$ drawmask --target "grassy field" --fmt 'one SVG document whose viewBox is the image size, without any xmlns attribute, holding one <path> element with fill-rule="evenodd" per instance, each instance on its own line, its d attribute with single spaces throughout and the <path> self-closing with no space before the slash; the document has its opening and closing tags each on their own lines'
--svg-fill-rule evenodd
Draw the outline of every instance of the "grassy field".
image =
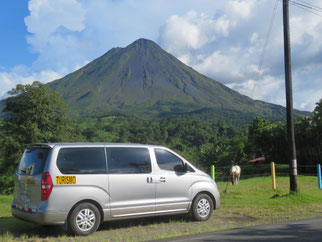
<svg viewBox="0 0 322 242">
<path fill-rule="evenodd" d="M 322 216 L 322 190 L 317 189 L 317 177 L 298 176 L 298 180 L 299 194 L 289 194 L 289 177 L 281 177 L 277 178 L 277 190 L 273 191 L 271 187 L 271 178 L 269 177 L 241 180 L 239 186 L 232 186 L 231 184 L 219 183 L 218 185 L 222 198 L 222 207 L 214 212 L 214 214 L 210 220 L 206 222 L 198 222 L 192 221 L 185 216 L 172 216 L 121 221 L 104 223 L 96 233 L 88 237 L 71 237 L 67 235 L 62 227 L 52 226 L 43 226 L 26 223 L 15 219 L 11 216 L 10 209 L 10 204 L 12 200 L 12 196 L 0 196 L 0 241 L 20 240 L 37 241 L 62 241 L 66 240 L 71 241 L 76 240 L 93 241 L 97 240 L 114 241 L 136 241 L 149 240 L 225 229 L 291 220 L 317 216 Z M 225 192 L 227 185 L 227 192 Z"/>
</svg>

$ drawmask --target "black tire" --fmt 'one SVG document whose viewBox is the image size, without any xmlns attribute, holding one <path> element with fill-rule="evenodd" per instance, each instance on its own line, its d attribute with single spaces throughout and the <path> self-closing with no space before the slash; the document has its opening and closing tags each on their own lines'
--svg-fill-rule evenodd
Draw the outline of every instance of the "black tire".
<svg viewBox="0 0 322 242">
<path fill-rule="evenodd" d="M 206 194 L 203 193 L 198 195 L 197 196 L 194 200 L 193 205 L 192 203 L 191 213 L 193 218 L 198 221 L 205 221 L 209 219 L 212 216 L 213 212 L 213 208 L 214 208 L 212 199 Z"/>
<path fill-rule="evenodd" d="M 95 232 L 98 228 L 100 224 L 101 220 L 101 216 L 99 211 L 97 207 L 94 205 L 90 203 L 85 203 L 85 202 L 77 205 L 73 210 L 67 220 L 67 228 L 69 232 L 75 235 L 84 236 L 90 235 L 91 234 Z"/>
</svg>

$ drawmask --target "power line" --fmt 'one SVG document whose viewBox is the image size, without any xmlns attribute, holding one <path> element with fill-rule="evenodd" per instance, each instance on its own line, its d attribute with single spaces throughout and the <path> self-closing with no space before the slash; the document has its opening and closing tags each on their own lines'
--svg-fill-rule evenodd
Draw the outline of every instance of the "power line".
<svg viewBox="0 0 322 242">
<path fill-rule="evenodd" d="M 318 6 L 308 3 L 302 0 L 296 0 L 299 2 L 303 4 L 311 7 L 312 8 L 319 9 L 317 10 L 322 10 L 322 8 Z"/>
<path fill-rule="evenodd" d="M 266 35 L 266 36 L 263 48 L 261 54 L 259 63 L 258 67 L 258 71 L 253 88 L 252 87 L 251 97 L 253 97 L 257 82 L 261 74 L 262 67 L 264 58 L 265 52 L 266 51 L 269 39 L 272 29 L 276 14 L 279 0 L 276 0 L 273 12 L 271 17 L 269 26 L 268 31 Z"/>
<path fill-rule="evenodd" d="M 303 10 L 309 12 L 318 16 L 322 17 L 322 14 L 318 14 L 321 13 L 322 13 L 322 8 L 312 4 L 310 4 L 301 0 L 293 1 L 295 0 L 290 0 L 290 4 Z M 284 1 L 280 0 L 278 1 L 282 2 Z"/>
<path fill-rule="evenodd" d="M 305 4 L 299 2 L 291 1 L 291 4 L 300 6 L 306 8 L 310 9 L 314 9 L 314 8 Z"/>
<path fill-rule="evenodd" d="M 304 1 L 300 0 L 289 0 L 289 3 L 294 6 L 298 7 L 306 11 L 310 12 L 319 16 L 322 16 L 319 14 L 317 13 L 322 13 L 322 8 L 318 6 L 311 4 L 308 3 Z M 283 3 L 283 0 L 278 0 L 282 3 Z"/>
<path fill-rule="evenodd" d="M 295 2 L 291 2 L 291 5 L 295 6 L 303 10 L 311 13 L 320 17 L 322 17 L 322 14 L 320 14 L 309 9 L 305 7 L 303 7 L 302 3 L 300 6 L 299 4 Z M 322 13 L 322 11 L 317 11 L 320 12 Z"/>
<path fill-rule="evenodd" d="M 292 5 L 296 4 L 306 8 L 311 9 L 317 11 L 322 11 L 322 8 L 316 5 L 311 4 L 306 2 L 302 0 L 289 0 L 289 4 L 290 3 L 294 4 Z M 282 4 L 284 3 L 283 0 L 279 0 Z"/>
</svg>

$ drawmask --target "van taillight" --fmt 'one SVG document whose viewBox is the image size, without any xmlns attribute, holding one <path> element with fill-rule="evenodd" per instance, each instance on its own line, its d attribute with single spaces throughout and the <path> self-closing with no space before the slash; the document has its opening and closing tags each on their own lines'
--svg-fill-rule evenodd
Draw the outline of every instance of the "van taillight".
<svg viewBox="0 0 322 242">
<path fill-rule="evenodd" d="M 42 174 L 41 187 L 41 200 L 47 200 L 49 197 L 53 188 L 53 185 L 51 177 L 49 173 L 50 172 L 45 172 Z"/>
</svg>

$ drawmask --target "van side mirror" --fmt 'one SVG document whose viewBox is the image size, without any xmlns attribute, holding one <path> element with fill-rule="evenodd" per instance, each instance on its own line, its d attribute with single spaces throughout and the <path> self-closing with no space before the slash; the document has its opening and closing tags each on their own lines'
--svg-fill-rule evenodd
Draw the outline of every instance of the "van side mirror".
<svg viewBox="0 0 322 242">
<path fill-rule="evenodd" d="M 177 172 L 185 173 L 188 172 L 195 172 L 193 168 L 191 166 L 190 167 L 188 163 L 184 163 L 184 165 L 178 165 L 174 167 L 174 171 Z"/>
<path fill-rule="evenodd" d="M 177 165 L 174 167 L 174 171 L 176 172 L 185 173 L 186 171 L 186 166 L 184 165 L 185 166 L 181 165 Z"/>
<path fill-rule="evenodd" d="M 186 163 L 184 163 L 184 168 L 185 172 L 188 172 L 189 170 L 189 165 Z"/>
<path fill-rule="evenodd" d="M 185 163 L 184 166 L 185 172 L 195 172 L 195 170 L 187 163 Z"/>
</svg>

